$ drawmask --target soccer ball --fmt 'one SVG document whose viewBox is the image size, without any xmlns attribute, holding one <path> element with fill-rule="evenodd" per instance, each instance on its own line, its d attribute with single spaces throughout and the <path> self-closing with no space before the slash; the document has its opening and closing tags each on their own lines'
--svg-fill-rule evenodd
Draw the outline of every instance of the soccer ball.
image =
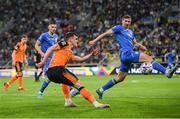
<svg viewBox="0 0 180 119">
<path fill-rule="evenodd" d="M 140 68 L 141 72 L 145 74 L 149 74 L 152 73 L 153 67 L 151 63 L 147 62 L 146 62 L 142 64 L 141 64 Z"/>
</svg>

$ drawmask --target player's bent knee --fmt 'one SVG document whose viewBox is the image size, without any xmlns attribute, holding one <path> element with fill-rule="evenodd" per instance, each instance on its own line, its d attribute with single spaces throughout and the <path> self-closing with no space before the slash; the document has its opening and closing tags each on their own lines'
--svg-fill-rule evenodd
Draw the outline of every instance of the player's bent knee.
<svg viewBox="0 0 180 119">
<path fill-rule="evenodd" d="M 18 77 L 22 77 L 23 75 L 23 73 L 22 72 L 18 72 L 17 75 Z"/>
<path fill-rule="evenodd" d="M 124 81 L 125 78 L 127 74 L 126 72 L 121 72 L 117 75 L 116 80 L 118 83 Z"/>
<path fill-rule="evenodd" d="M 83 86 L 79 88 L 78 87 L 79 92 L 84 88 L 86 87 Z"/>
<path fill-rule="evenodd" d="M 85 87 L 81 84 L 83 83 L 80 83 L 79 81 L 75 83 L 74 86 L 75 88 L 79 90 L 81 87 Z"/>
<path fill-rule="evenodd" d="M 117 81 L 117 83 L 124 81 L 124 78 L 120 77 L 118 77 L 116 81 Z"/>
</svg>

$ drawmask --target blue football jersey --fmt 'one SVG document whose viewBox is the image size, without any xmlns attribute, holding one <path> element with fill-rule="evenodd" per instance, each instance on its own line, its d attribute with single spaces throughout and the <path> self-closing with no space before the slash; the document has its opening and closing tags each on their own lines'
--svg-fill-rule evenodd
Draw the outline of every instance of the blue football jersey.
<svg viewBox="0 0 180 119">
<path fill-rule="evenodd" d="M 42 52 L 46 53 L 47 49 L 52 46 L 56 43 L 57 43 L 58 36 L 59 35 L 55 34 L 52 36 L 47 32 L 43 33 L 42 33 L 39 38 L 38 40 L 39 40 L 41 44 L 41 48 Z M 52 57 L 52 54 L 49 56 Z"/>
<path fill-rule="evenodd" d="M 121 52 L 126 51 L 132 51 L 133 49 L 133 40 L 135 40 L 135 38 L 134 34 L 132 30 L 128 29 L 121 25 L 117 25 L 112 28 L 112 29 L 115 35 L 117 41 L 121 48 L 120 50 Z"/>
<path fill-rule="evenodd" d="M 46 52 L 48 49 L 50 47 L 57 43 L 58 36 L 59 35 L 55 34 L 52 36 L 47 32 L 43 33 L 42 33 L 39 38 L 38 40 L 40 41 L 41 45 L 41 49 L 43 53 L 47 53 Z M 51 53 L 51 54 L 48 58 L 44 66 L 44 72 L 46 73 L 48 69 L 48 67 L 53 55 L 53 53 Z"/>
<path fill-rule="evenodd" d="M 170 53 L 167 54 L 167 59 L 168 63 L 174 63 L 176 56 L 175 54 L 170 52 Z"/>
</svg>

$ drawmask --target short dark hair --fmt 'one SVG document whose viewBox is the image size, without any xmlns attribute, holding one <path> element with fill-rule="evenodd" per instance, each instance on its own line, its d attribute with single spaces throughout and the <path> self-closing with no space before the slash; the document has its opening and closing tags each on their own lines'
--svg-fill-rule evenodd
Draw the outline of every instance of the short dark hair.
<svg viewBox="0 0 180 119">
<path fill-rule="evenodd" d="M 26 33 L 22 35 L 21 34 L 21 38 L 28 38 L 28 34 Z"/>
<path fill-rule="evenodd" d="M 28 38 L 28 35 L 29 34 L 25 33 L 21 35 L 18 35 L 17 39 L 19 39 L 16 41 L 20 42 L 22 38 Z"/>
<path fill-rule="evenodd" d="M 73 35 L 78 36 L 75 32 L 67 32 L 64 37 L 64 39 L 66 42 L 69 38 L 75 36 Z"/>
<path fill-rule="evenodd" d="M 48 23 L 48 25 L 55 24 L 56 24 L 56 20 L 54 19 L 50 19 Z"/>
<path fill-rule="evenodd" d="M 123 17 L 122 15 L 122 20 L 124 19 L 128 19 L 131 18 L 129 19 L 133 18 L 129 15 L 124 15 Z"/>
</svg>

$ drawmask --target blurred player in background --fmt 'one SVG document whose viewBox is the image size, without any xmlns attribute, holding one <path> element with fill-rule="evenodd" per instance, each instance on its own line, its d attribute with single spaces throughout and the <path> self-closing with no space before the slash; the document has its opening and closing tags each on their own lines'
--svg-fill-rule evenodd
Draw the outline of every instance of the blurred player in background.
<svg viewBox="0 0 180 119">
<path fill-rule="evenodd" d="M 49 23 L 48 28 L 48 32 L 42 33 L 36 42 L 35 47 L 35 48 L 37 51 L 41 56 L 43 58 L 45 53 L 49 47 L 53 46 L 57 41 L 58 37 L 59 36 L 55 33 L 57 28 L 56 21 L 52 20 L 50 20 Z M 38 98 L 42 98 L 42 95 L 45 89 L 46 89 L 50 82 L 46 76 L 45 78 L 38 94 Z M 48 68 L 48 66 L 53 54 L 51 54 L 48 59 L 45 65 L 44 66 L 44 70 L 43 68 L 45 75 Z"/>
<path fill-rule="evenodd" d="M 164 60 L 167 64 L 167 66 L 170 70 L 176 62 L 177 58 L 176 57 L 176 52 L 177 51 L 173 50 L 170 52 L 166 53 L 164 57 Z"/>
<path fill-rule="evenodd" d="M 18 79 L 18 91 L 24 91 L 25 89 L 23 87 L 23 71 L 22 73 L 23 67 L 23 63 L 25 63 L 25 65 L 28 65 L 28 63 L 25 52 L 26 52 L 27 44 L 28 36 L 25 34 L 24 33 L 21 37 L 19 42 L 15 45 L 12 55 L 12 64 L 15 68 L 16 70 L 16 75 L 11 78 L 8 82 L 4 83 L 4 89 L 7 91 L 9 87 L 14 81 Z"/>
<path fill-rule="evenodd" d="M 95 97 L 88 91 L 78 79 L 75 75 L 66 68 L 65 67 L 68 62 L 72 60 L 73 61 L 77 61 L 82 62 L 94 56 L 98 55 L 99 51 L 98 49 L 95 49 L 91 52 L 83 57 L 80 57 L 73 54 L 72 49 L 72 48 L 77 47 L 78 37 L 74 32 L 68 32 L 65 37 L 65 41 L 60 41 L 56 44 L 49 48 L 45 54 L 43 60 L 36 66 L 41 67 L 45 64 L 52 52 L 54 52 L 54 54 L 51 61 L 49 65 L 49 68 L 47 72 L 47 75 L 50 80 L 55 83 L 60 83 L 72 86 L 79 90 L 80 94 L 97 108 L 103 108 L 110 107 L 110 105 L 108 104 L 102 104 L 96 101 Z M 61 60 L 58 59 L 61 58 Z"/>
<path fill-rule="evenodd" d="M 39 74 L 38 75 L 39 68 L 35 66 L 35 76 L 34 74 L 35 78 L 36 83 L 37 82 L 41 81 L 39 79 L 43 72 L 43 68 L 41 68 L 41 70 Z M 41 57 L 40 52 L 39 54 L 37 50 L 34 50 L 34 61 L 36 64 L 40 62 L 41 62 Z"/>
<path fill-rule="evenodd" d="M 145 46 L 144 46 L 138 42 L 137 41 L 132 30 L 128 29 L 131 24 L 131 16 L 127 15 L 126 15 L 122 17 L 122 25 L 117 25 L 105 32 L 100 35 L 95 39 L 89 42 L 91 46 L 92 45 L 95 45 L 94 44 L 105 36 L 115 34 L 116 40 L 119 45 L 120 46 L 121 46 L 119 53 L 120 53 L 120 60 L 121 62 L 120 71 L 117 76 L 117 77 L 110 80 L 100 88 L 96 90 L 97 94 L 98 94 L 100 99 L 104 98 L 103 97 L 103 92 L 111 87 L 116 84 L 123 81 L 127 75 L 132 63 L 144 62 L 148 62 L 152 64 L 153 68 L 165 74 L 170 79 L 177 68 L 177 66 L 174 67 L 170 70 L 165 68 L 165 67 L 158 63 L 154 61 L 152 57 L 142 52 L 137 52 L 133 50 L 134 45 L 135 46 L 144 51 L 147 50 Z"/>
<path fill-rule="evenodd" d="M 42 33 L 37 41 L 35 45 L 36 50 L 37 50 L 39 54 L 40 52 L 41 57 L 44 57 L 44 55 L 48 49 L 48 48 L 52 46 L 56 43 L 57 43 L 58 35 L 56 34 L 57 24 L 56 26 L 56 21 L 52 20 L 49 23 L 48 28 L 48 32 Z M 39 92 L 38 93 L 38 98 L 42 98 L 43 93 L 44 91 L 48 86 L 50 82 L 50 80 L 46 77 L 46 73 L 48 69 L 48 67 L 53 55 L 53 52 L 52 52 L 47 59 L 45 64 L 43 68 L 44 69 L 45 77 L 43 84 L 42 84 Z M 65 100 L 65 105 L 63 106 L 70 107 L 76 107 L 77 105 L 72 102 L 70 92 L 69 86 L 62 84 L 62 90 L 64 94 Z M 61 61 L 61 57 L 59 57 L 60 62 Z"/>
</svg>

